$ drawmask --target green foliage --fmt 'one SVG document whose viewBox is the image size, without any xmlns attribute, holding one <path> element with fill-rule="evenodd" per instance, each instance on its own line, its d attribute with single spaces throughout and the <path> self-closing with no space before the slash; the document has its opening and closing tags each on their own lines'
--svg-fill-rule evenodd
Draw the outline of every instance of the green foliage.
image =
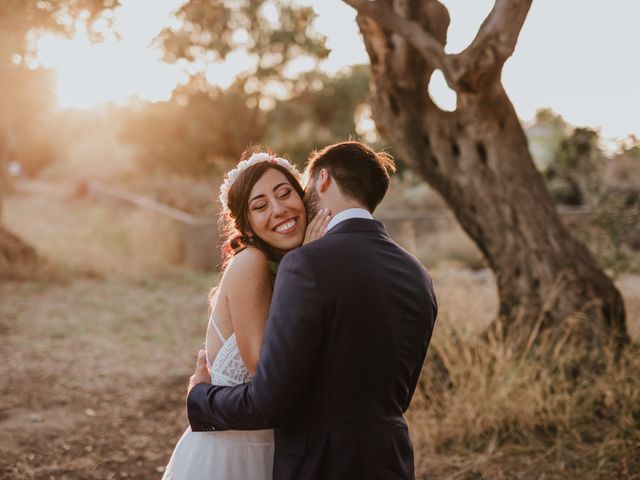
<svg viewBox="0 0 640 480">
<path fill-rule="evenodd" d="M 640 261 L 640 191 L 629 189 L 617 189 L 613 188 L 605 191 L 599 199 L 593 214 L 593 220 L 595 224 L 601 227 L 607 232 L 613 247 L 611 262 L 616 270 L 626 270 L 625 265 L 631 261 L 634 256 L 633 251 L 637 252 Z M 636 267 L 640 267 L 639 263 Z"/>
<path fill-rule="evenodd" d="M 608 240 L 604 255 L 607 265 L 616 271 L 640 271 L 640 151 L 636 143 L 632 143 L 629 147 L 614 157 L 607 160 L 604 166 L 600 171 L 600 183 L 599 194 L 595 203 L 592 218 L 593 224 L 605 231 Z"/>
<path fill-rule="evenodd" d="M 217 90 L 201 90 L 193 83 L 175 91 L 171 99 L 166 102 L 144 104 L 141 109 L 134 109 L 129 112 L 121 136 L 123 140 L 136 147 L 138 160 L 145 169 L 162 170 L 191 175 L 202 175 L 226 170 L 230 163 L 236 161 L 243 149 L 262 135 L 263 115 L 259 109 L 247 107 L 246 96 L 237 84 L 225 92 Z"/>
<path fill-rule="evenodd" d="M 557 204 L 586 207 L 590 213 L 584 222 L 579 222 L 573 225 L 579 238 L 584 241 L 602 264 L 615 272 L 640 271 L 640 143 L 636 137 L 631 136 L 620 143 L 619 153 L 609 157 L 601 150 L 599 134 L 596 130 L 588 128 L 573 128 L 551 110 L 545 109 L 537 112 L 535 123 L 526 130 L 532 155 L 544 161 L 537 162 L 543 171 L 549 192 Z"/>
<path fill-rule="evenodd" d="M 186 86 L 178 88 L 168 102 L 145 104 L 129 111 L 121 137 L 126 142 L 136 147 L 138 160 L 145 169 L 162 170 L 194 176 L 224 172 L 231 164 L 237 162 L 241 152 L 251 144 L 265 144 L 302 165 L 311 150 L 356 136 L 355 113 L 366 101 L 368 89 L 368 66 L 356 66 L 334 77 L 313 73 L 306 74 L 302 80 L 312 87 L 289 99 L 277 101 L 274 108 L 267 112 L 252 104 L 251 97 L 244 91 L 241 79 L 225 91 L 208 86 L 203 78 L 196 78 Z"/>
<path fill-rule="evenodd" d="M 599 147 L 599 135 L 597 131 L 587 128 L 576 128 L 570 135 L 561 142 L 560 147 L 553 161 L 545 170 L 545 174 L 550 192 L 557 203 L 569 205 L 593 205 L 595 198 L 598 194 L 600 185 L 597 172 L 604 160 L 604 155 Z"/>
<path fill-rule="evenodd" d="M 190 0 L 175 13 L 181 22 L 180 28 L 164 28 L 157 40 L 164 47 L 167 61 L 180 60 L 213 62 L 225 60 L 231 51 L 243 51 L 256 60 L 255 67 L 241 76 L 240 80 L 246 87 L 247 93 L 262 96 L 269 81 L 283 83 L 287 78 L 287 68 L 292 61 L 306 56 L 317 61 L 326 57 L 329 52 L 325 46 L 325 37 L 312 30 L 312 23 L 316 15 L 311 7 L 298 6 L 288 1 L 280 0 Z"/>
<path fill-rule="evenodd" d="M 0 65 L 5 67 L 12 62 L 15 55 L 24 56 L 28 54 L 31 46 L 28 41 L 28 33 L 33 32 L 52 31 L 61 35 L 72 35 L 75 30 L 75 23 L 80 17 L 86 21 L 88 32 L 92 35 L 94 40 L 99 40 L 101 36 L 92 30 L 93 23 L 102 16 L 104 11 L 116 8 L 120 4 L 119 0 L 1 0 L 0 5 Z"/>
<path fill-rule="evenodd" d="M 369 71 L 368 66 L 360 65 L 344 71 L 335 77 L 329 77 L 325 75 L 314 75 L 314 79 L 309 79 L 310 88 L 293 98 L 278 102 L 273 110 L 267 114 L 264 143 L 278 151 L 285 152 L 293 159 L 302 165 L 311 150 L 356 136 L 355 116 L 357 108 L 366 102 L 368 93 Z"/>
<path fill-rule="evenodd" d="M 290 131 L 289 126 L 278 122 L 291 116 L 283 113 L 278 99 L 298 96 L 309 89 L 319 76 L 316 72 L 292 77 L 288 73 L 291 62 L 308 57 L 317 63 L 328 55 L 324 37 L 313 30 L 312 25 L 315 15 L 311 7 L 300 6 L 285 0 L 189 0 L 175 13 L 181 24 L 176 28 L 165 28 L 155 40 L 164 47 L 166 60 L 210 63 L 224 61 L 231 52 L 243 52 L 256 60 L 253 67 L 239 74 L 234 84 L 227 91 L 208 84 L 202 75 L 194 77 L 189 85 L 177 90 L 169 102 L 146 106 L 128 122 L 122 138 L 138 147 L 140 161 L 146 166 L 157 167 L 183 174 L 197 175 L 219 171 L 238 159 L 241 152 L 249 145 L 264 142 L 277 149 L 287 146 L 286 142 L 271 143 L 272 135 L 264 133 L 275 119 L 279 132 Z M 260 101 L 267 98 L 278 113 L 269 115 Z M 312 143 L 307 136 L 302 139 L 307 151 Z M 344 106 L 340 112 L 325 114 L 337 116 L 347 111 Z M 345 129 L 352 133 L 353 128 L 349 126 Z M 321 84 L 329 80 L 322 77 Z M 336 127 L 330 123 L 327 128 Z"/>
</svg>

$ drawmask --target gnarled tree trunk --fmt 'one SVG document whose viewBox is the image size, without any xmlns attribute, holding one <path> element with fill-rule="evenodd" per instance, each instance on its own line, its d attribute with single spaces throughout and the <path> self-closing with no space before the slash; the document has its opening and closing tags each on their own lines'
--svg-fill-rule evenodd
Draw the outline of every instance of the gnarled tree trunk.
<svg viewBox="0 0 640 480">
<path fill-rule="evenodd" d="M 512 53 L 532 0 L 498 0 L 470 46 L 461 53 L 453 55 L 444 53 L 449 16 L 445 7 L 436 0 L 343 0 L 358 10 L 358 21 L 371 62 L 371 86 L 373 114 L 378 128 L 409 165 L 440 193 L 452 209 L 461 225 L 480 248 L 496 276 L 500 299 L 500 312 L 496 322 L 500 332 L 521 348 L 529 347 L 541 331 L 565 327 L 570 319 L 583 318 L 582 326 L 587 325 L 589 344 L 612 341 L 619 348 L 627 341 L 624 307 L 621 295 L 584 246 L 574 239 L 560 221 L 543 181 L 532 160 L 525 135 L 500 79 L 503 64 Z M 440 110 L 430 98 L 427 86 L 435 69 L 442 70 L 449 86 L 457 93 L 457 109 L 451 113 Z"/>
</svg>

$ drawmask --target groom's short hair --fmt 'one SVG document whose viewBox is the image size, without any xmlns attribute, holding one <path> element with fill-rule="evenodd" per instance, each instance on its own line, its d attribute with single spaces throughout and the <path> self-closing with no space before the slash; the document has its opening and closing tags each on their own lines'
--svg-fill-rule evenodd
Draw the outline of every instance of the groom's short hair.
<svg viewBox="0 0 640 480">
<path fill-rule="evenodd" d="M 342 193 L 346 196 L 358 201 L 367 207 L 370 212 L 374 211 L 384 197 L 389 187 L 390 179 L 389 172 L 395 172 L 396 167 L 392 157 L 385 152 L 376 152 L 364 144 L 354 141 L 347 141 L 325 147 L 321 150 L 312 152 L 306 168 L 306 176 L 309 182 L 315 180 L 319 171 L 324 168 L 337 183 Z"/>
</svg>

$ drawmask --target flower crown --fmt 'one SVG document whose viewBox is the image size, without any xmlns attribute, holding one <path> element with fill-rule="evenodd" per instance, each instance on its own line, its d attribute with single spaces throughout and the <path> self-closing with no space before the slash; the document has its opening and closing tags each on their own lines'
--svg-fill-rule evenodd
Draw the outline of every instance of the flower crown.
<svg viewBox="0 0 640 480">
<path fill-rule="evenodd" d="M 256 164 L 263 162 L 267 162 L 278 165 L 288 171 L 295 179 L 300 179 L 300 173 L 295 166 L 285 159 L 271 155 L 265 152 L 259 152 L 254 154 L 249 158 L 238 163 L 237 167 L 229 171 L 226 175 L 223 183 L 220 188 L 219 200 L 223 208 L 224 209 L 228 209 L 228 201 L 229 191 L 231 187 L 239 177 L 243 171 L 251 167 Z"/>
</svg>

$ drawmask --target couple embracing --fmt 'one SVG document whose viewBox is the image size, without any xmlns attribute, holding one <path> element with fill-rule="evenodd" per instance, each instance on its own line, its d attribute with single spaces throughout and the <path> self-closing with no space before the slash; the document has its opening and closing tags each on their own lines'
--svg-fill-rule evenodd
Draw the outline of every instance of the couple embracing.
<svg viewBox="0 0 640 480">
<path fill-rule="evenodd" d="M 343 142 L 313 153 L 306 168 L 306 192 L 301 186 L 299 173 L 288 161 L 265 152 L 250 152 L 226 177 L 219 196 L 226 224 L 225 265 L 221 283 L 212 296 L 206 350 L 199 352 L 196 370 L 188 385 L 187 408 L 190 426 L 179 441 L 165 470 L 165 480 L 228 479 L 232 480 L 303 479 L 414 479 L 413 451 L 403 413 L 407 410 L 419 378 L 437 313 L 436 299 L 428 272 L 415 258 L 398 246 L 372 214 L 385 195 L 389 185 L 389 170 L 396 170 L 392 158 L 357 142 Z"/>
</svg>

